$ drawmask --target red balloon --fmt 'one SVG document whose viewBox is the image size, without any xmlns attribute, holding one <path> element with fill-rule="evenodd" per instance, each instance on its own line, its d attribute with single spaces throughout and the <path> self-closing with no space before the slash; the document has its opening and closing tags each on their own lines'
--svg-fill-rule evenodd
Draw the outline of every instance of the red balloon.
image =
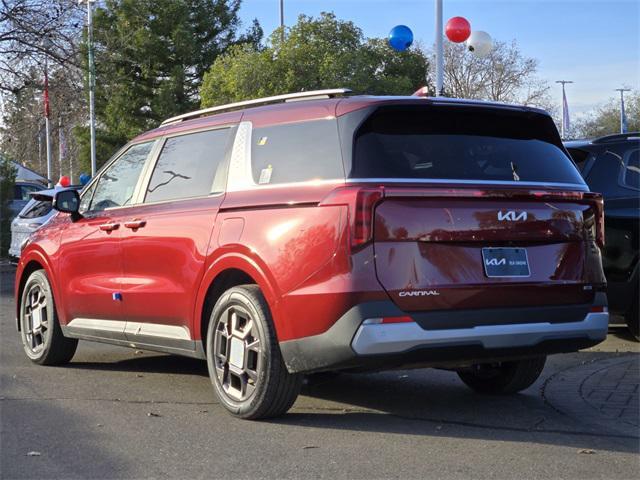
<svg viewBox="0 0 640 480">
<path fill-rule="evenodd" d="M 69 177 L 65 175 L 66 176 L 61 176 L 58 183 L 61 187 L 67 187 L 70 185 L 70 181 Z"/>
<path fill-rule="evenodd" d="M 471 27 L 469 22 L 463 17 L 456 16 L 458 17 L 453 17 L 446 22 L 445 31 L 446 35 L 449 40 L 455 43 L 460 43 L 466 41 L 469 37 L 471 33 Z"/>
</svg>

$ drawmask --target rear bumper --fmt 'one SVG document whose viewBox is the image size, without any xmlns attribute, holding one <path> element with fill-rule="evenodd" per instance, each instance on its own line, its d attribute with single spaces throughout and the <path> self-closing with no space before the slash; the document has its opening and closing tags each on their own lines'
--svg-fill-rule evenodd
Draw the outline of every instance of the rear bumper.
<svg viewBox="0 0 640 480">
<path fill-rule="evenodd" d="M 548 340 L 581 337 L 598 343 L 606 337 L 609 320 L 609 313 L 588 313 L 581 322 L 551 323 L 545 322 L 535 323 L 479 326 L 470 328 L 450 329 L 426 331 L 415 322 L 392 324 L 367 324 L 359 326 L 351 345 L 356 355 L 367 355 L 400 353 L 420 347 L 462 345 L 472 343 L 481 345 L 484 349 L 495 349 L 534 346 Z"/>
<path fill-rule="evenodd" d="M 596 345 L 606 338 L 609 320 L 608 312 L 592 312 L 591 307 L 606 307 L 607 301 L 604 293 L 597 293 L 593 305 L 546 307 L 532 307 L 525 309 L 489 309 L 474 312 L 472 317 L 484 316 L 484 322 L 467 322 L 470 312 L 451 310 L 446 313 L 453 328 L 444 328 L 440 320 L 441 312 L 415 314 L 413 323 L 374 323 L 382 317 L 407 315 L 390 302 L 371 302 L 355 306 L 344 315 L 324 334 L 279 343 L 283 357 L 289 372 L 304 372 L 356 368 L 383 369 L 415 364 L 426 365 L 461 365 L 483 361 L 570 352 Z M 511 318 L 511 323 L 500 322 L 505 316 Z M 492 318 L 500 323 L 489 324 Z M 567 321 L 560 321 L 563 313 Z M 432 323 L 429 316 L 436 318 Z M 580 318 L 575 317 L 580 310 Z"/>
</svg>

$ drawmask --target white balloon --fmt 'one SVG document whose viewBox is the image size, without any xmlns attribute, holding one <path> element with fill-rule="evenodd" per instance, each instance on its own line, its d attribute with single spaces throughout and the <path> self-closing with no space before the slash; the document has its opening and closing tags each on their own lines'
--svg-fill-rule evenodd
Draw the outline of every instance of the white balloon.
<svg viewBox="0 0 640 480">
<path fill-rule="evenodd" d="M 466 45 L 468 50 L 472 52 L 476 55 L 480 57 L 484 57 L 491 51 L 492 47 L 492 40 L 491 36 L 487 33 L 483 31 L 472 31 L 470 36 L 466 41 Z"/>
</svg>

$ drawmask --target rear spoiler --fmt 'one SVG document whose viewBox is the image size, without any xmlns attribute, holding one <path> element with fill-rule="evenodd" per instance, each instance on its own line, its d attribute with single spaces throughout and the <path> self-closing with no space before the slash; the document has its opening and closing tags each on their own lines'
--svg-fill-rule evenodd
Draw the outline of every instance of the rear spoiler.
<svg viewBox="0 0 640 480">
<path fill-rule="evenodd" d="M 54 196 L 56 192 L 32 192 L 28 194 L 35 200 L 42 201 L 52 201 Z"/>
</svg>

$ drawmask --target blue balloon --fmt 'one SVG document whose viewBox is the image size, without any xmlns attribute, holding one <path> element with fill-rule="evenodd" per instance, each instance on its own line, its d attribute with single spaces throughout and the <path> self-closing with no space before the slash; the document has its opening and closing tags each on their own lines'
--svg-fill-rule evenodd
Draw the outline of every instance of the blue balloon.
<svg viewBox="0 0 640 480">
<path fill-rule="evenodd" d="M 82 186 L 86 185 L 89 181 L 91 178 L 91 176 L 85 173 L 84 173 L 80 175 L 79 179 Z"/>
<path fill-rule="evenodd" d="M 389 34 L 388 40 L 389 44 L 394 50 L 399 51 L 403 51 L 407 49 L 412 45 L 413 41 L 413 34 L 410 28 L 404 25 L 398 25 L 393 27 Z"/>
</svg>

